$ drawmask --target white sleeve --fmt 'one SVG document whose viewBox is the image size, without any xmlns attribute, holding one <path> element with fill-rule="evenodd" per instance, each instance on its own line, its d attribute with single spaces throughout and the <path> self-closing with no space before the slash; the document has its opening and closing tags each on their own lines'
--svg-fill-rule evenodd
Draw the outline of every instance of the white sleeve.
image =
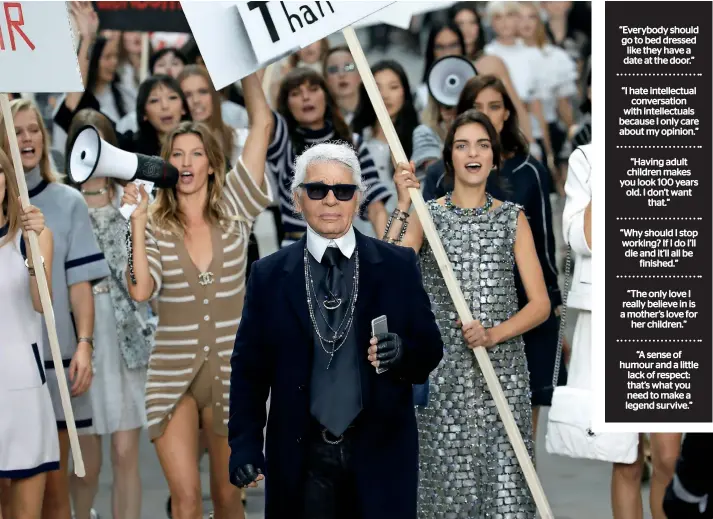
<svg viewBox="0 0 713 519">
<path fill-rule="evenodd" d="M 568 173 L 565 188 L 566 200 L 563 215 L 563 236 L 566 243 L 571 246 L 575 253 L 582 256 L 591 256 L 591 250 L 586 241 L 584 230 L 584 212 L 591 199 L 591 188 L 590 184 L 591 170 L 591 165 L 585 151 L 589 149 L 589 144 L 578 148 L 570 155 Z"/>
</svg>

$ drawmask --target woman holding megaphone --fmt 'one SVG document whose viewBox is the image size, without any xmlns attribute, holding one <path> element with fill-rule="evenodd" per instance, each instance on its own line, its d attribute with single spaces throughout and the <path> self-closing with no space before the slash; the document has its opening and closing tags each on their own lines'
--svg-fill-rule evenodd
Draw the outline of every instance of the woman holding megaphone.
<svg viewBox="0 0 713 519">
<path fill-rule="evenodd" d="M 183 123 L 167 136 L 162 156 L 180 172 L 178 183 L 174 188 L 160 189 L 155 203 L 149 208 L 147 192 L 131 183 L 125 188 L 122 204 L 138 205 L 131 217 L 127 276 L 129 292 L 134 300 L 141 302 L 157 297 L 159 322 L 154 349 L 150 356 L 146 392 L 146 408 L 150 438 L 154 444 L 172 495 L 172 518 L 177 519 L 194 519 L 203 515 L 198 464 L 199 422 L 207 436 L 211 470 L 211 492 L 216 518 L 244 518 L 239 489 L 230 483 L 228 473 L 229 448 L 227 439 L 228 393 L 232 347 L 242 312 L 248 239 L 255 219 L 271 202 L 270 188 L 264 177 L 266 155 L 272 128 L 272 115 L 265 100 L 260 80 L 255 74 L 242 79 L 251 126 L 244 150 L 236 166 L 226 174 L 223 149 L 210 129 L 201 123 Z"/>
</svg>

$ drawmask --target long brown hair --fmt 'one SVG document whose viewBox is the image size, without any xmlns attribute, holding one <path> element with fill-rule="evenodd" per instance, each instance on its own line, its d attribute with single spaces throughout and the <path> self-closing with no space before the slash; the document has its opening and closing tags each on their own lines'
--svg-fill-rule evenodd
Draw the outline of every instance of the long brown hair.
<svg viewBox="0 0 713 519">
<path fill-rule="evenodd" d="M 169 163 L 175 138 L 181 135 L 192 134 L 200 138 L 204 146 L 209 163 L 213 170 L 213 174 L 208 177 L 208 201 L 204 210 L 204 216 L 211 226 L 220 226 L 224 231 L 229 232 L 235 219 L 230 217 L 223 201 L 223 192 L 226 180 L 226 166 L 222 148 L 215 136 L 208 126 L 203 123 L 199 123 L 186 121 L 179 124 L 177 128 L 171 132 L 166 140 L 162 150 L 162 158 Z M 154 228 L 179 236 L 183 235 L 185 221 L 178 204 L 176 187 L 158 190 L 156 201 L 151 207 L 151 220 Z"/>
<path fill-rule="evenodd" d="M 187 65 L 177 78 L 179 85 L 186 79 L 193 76 L 198 76 L 204 79 L 210 91 L 212 107 L 212 114 L 208 121 L 205 122 L 214 132 L 223 146 L 223 152 L 227 157 L 231 156 L 234 144 L 235 135 L 234 130 L 223 121 L 221 107 L 222 98 L 220 94 L 215 88 L 208 72 L 206 68 L 198 65 Z"/>
<path fill-rule="evenodd" d="M 13 120 L 19 112 L 26 110 L 30 110 L 34 111 L 43 139 L 43 144 L 42 155 L 39 163 L 41 176 L 46 182 L 55 182 L 59 180 L 60 176 L 52 170 L 49 148 L 50 137 L 49 136 L 41 114 L 36 104 L 31 99 L 14 99 L 10 104 Z M 8 137 L 2 114 L 0 114 L 0 142 L 3 150 L 8 157 L 11 156 Z"/>
<path fill-rule="evenodd" d="M 19 191 L 14 171 L 13 164 L 4 151 L 0 150 L 0 168 L 4 174 L 5 182 L 5 194 L 2 203 L 2 210 L 8 225 L 8 232 L 6 236 L 0 240 L 0 247 L 13 240 L 20 227 L 20 221 L 21 207 L 18 199 L 19 195 Z"/>
<path fill-rule="evenodd" d="M 485 89 L 491 88 L 502 96 L 505 109 L 509 112 L 508 119 L 504 121 L 503 128 L 500 133 L 500 139 L 502 151 L 506 156 L 522 154 L 526 155 L 530 152 L 526 139 L 520 128 L 519 118 L 513 102 L 501 80 L 492 74 L 472 77 L 466 84 L 460 96 L 456 113 L 461 114 L 473 108 L 478 95 Z"/>
<path fill-rule="evenodd" d="M 295 119 L 289 108 L 288 100 L 290 92 L 306 83 L 311 86 L 317 86 L 323 90 L 325 101 L 325 123 L 329 122 L 333 125 L 335 133 L 334 139 L 349 142 L 353 140 L 348 127 L 340 113 L 337 105 L 328 88 L 325 80 L 320 74 L 309 68 L 301 67 L 292 70 L 285 76 L 280 85 L 277 102 L 277 111 L 285 118 L 296 155 L 300 155 L 306 146 L 303 138 L 297 131 L 299 124 Z"/>
</svg>

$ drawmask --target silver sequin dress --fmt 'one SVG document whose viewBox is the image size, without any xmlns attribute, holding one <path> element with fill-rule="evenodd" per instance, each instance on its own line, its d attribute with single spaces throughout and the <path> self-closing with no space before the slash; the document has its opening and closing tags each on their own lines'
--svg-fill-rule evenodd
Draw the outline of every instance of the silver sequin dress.
<svg viewBox="0 0 713 519">
<path fill-rule="evenodd" d="M 529 519 L 535 517 L 536 508 L 497 410 L 472 350 L 467 348 L 460 329 L 456 325 L 457 314 L 430 246 L 425 241 L 420 256 L 425 287 L 431 298 L 444 343 L 444 356 L 438 368 L 431 373 L 428 406 L 417 408 L 420 451 L 419 519 L 455 519 L 466 518 Z M 431 200 L 429 210 L 474 318 L 480 320 L 487 329 L 513 316 L 518 310 L 514 277 L 514 243 L 520 206 L 507 202 L 483 215 L 461 215 Z M 533 453 L 529 377 L 522 337 L 517 337 L 490 349 L 489 356 L 531 457 Z"/>
</svg>

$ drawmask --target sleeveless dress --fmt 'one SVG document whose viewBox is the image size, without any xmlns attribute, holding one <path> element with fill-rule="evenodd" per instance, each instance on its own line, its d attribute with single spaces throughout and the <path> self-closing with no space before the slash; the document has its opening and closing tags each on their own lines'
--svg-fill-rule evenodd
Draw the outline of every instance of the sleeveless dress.
<svg viewBox="0 0 713 519">
<path fill-rule="evenodd" d="M 424 285 L 431 298 L 444 343 L 444 356 L 439 366 L 430 375 L 429 399 L 426 407 L 417 407 L 420 452 L 419 501 L 419 519 L 489 518 L 508 519 L 535 519 L 536 508 L 496 407 L 472 350 L 468 349 L 456 321 L 458 316 L 430 246 L 425 241 L 420 254 Z M 507 201 L 483 215 L 462 215 L 433 201 L 429 201 L 429 210 L 467 302 L 475 319 L 490 328 L 512 317 L 518 310 L 514 273 L 514 244 L 520 206 Z M 509 404 L 530 456 L 533 454 L 529 376 L 522 337 L 517 336 L 488 350 L 489 356 Z"/>
<path fill-rule="evenodd" d="M 31 297 L 29 272 L 24 263 L 21 233 L 18 231 L 11 241 L 3 241 L 7 237 L 8 225 L 0 228 L 0 341 L 0 443 L 0 478 L 18 479 L 30 477 L 40 473 L 59 469 L 59 444 L 56 420 L 44 370 L 43 333 L 41 315 L 34 310 Z"/>
</svg>

